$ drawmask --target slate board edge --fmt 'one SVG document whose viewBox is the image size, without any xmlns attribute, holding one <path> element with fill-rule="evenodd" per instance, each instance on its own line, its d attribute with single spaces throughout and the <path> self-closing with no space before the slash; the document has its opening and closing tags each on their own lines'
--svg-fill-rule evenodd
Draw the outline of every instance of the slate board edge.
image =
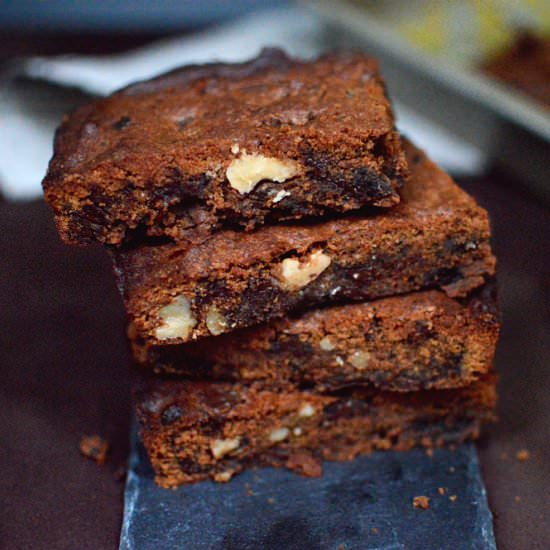
<svg viewBox="0 0 550 550">
<path fill-rule="evenodd" d="M 135 419 L 130 432 L 131 449 L 128 464 L 128 470 L 124 493 L 124 503 L 119 550 L 139 550 L 132 542 L 131 525 L 132 516 L 140 496 L 138 489 L 140 480 L 139 467 L 144 459 L 148 462 L 138 436 L 137 425 Z M 480 533 L 486 544 L 479 546 L 479 550 L 497 550 L 493 526 L 494 519 L 488 503 L 486 490 L 481 475 L 477 451 L 473 443 L 468 443 L 464 445 L 471 450 L 471 461 L 468 467 L 472 479 L 474 479 L 479 493 L 478 510 L 479 508 L 478 523 L 475 527 Z"/>
</svg>

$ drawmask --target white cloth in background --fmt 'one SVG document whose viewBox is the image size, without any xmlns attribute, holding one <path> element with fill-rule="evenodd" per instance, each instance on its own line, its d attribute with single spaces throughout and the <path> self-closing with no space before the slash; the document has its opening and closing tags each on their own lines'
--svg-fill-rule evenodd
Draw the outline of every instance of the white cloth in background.
<svg viewBox="0 0 550 550">
<path fill-rule="evenodd" d="M 183 64 L 205 62 L 214 60 L 240 61 L 253 57 L 265 46 L 278 46 L 295 56 L 310 57 L 331 46 L 324 41 L 323 24 L 316 16 L 298 7 L 264 11 L 192 35 L 159 41 L 130 52 L 107 56 L 84 56 L 36 57 L 25 60 L 19 67 L 19 72 L 32 78 L 46 80 L 61 86 L 78 88 L 92 94 L 105 95 L 131 82 L 148 78 Z M 20 97 L 12 86 L 4 85 L 0 91 L 0 192 L 9 199 L 24 199 L 35 198 L 41 194 L 40 182 L 45 173 L 52 150 L 53 133 L 62 115 L 58 105 L 50 111 L 42 109 L 40 113 L 28 108 L 29 96 Z M 396 109 L 399 129 L 427 151 L 443 167 L 456 174 L 476 174 L 484 168 L 484 158 L 481 152 L 453 136 L 447 131 L 397 104 Z"/>
</svg>

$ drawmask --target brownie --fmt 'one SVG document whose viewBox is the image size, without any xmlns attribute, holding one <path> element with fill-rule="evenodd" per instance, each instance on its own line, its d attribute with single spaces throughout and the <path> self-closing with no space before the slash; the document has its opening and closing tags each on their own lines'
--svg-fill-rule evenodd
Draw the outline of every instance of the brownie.
<svg viewBox="0 0 550 550">
<path fill-rule="evenodd" d="M 156 474 L 156 482 L 163 487 L 172 487 L 209 478 L 225 482 L 242 469 L 257 466 L 285 466 L 306 475 L 321 475 L 321 460 L 347 460 L 378 449 L 404 451 L 416 446 L 435 447 L 458 442 L 478 435 L 482 423 L 493 419 L 496 397 L 494 375 L 488 374 L 467 388 L 410 392 L 384 392 L 366 388 L 349 388 L 330 395 L 292 388 L 281 391 L 267 390 L 256 384 L 246 385 L 236 383 L 165 380 L 158 377 L 141 378 L 137 383 L 135 395 L 140 434 Z"/>
<path fill-rule="evenodd" d="M 134 360 L 139 364 L 156 371 L 195 379 L 246 382 L 261 380 L 276 387 L 289 383 L 302 387 L 315 387 L 315 391 L 330 391 L 350 385 L 370 384 L 384 390 L 399 391 L 466 386 L 491 370 L 499 328 L 494 288 L 490 286 L 477 292 L 462 304 L 438 290 L 425 291 L 397 297 L 384 298 L 369 302 L 337 306 L 310 311 L 297 318 L 285 317 L 265 325 L 175 346 L 150 346 L 131 330 Z"/>
<path fill-rule="evenodd" d="M 406 152 L 412 173 L 399 205 L 378 215 L 350 215 L 309 224 L 264 226 L 250 233 L 224 229 L 191 244 L 187 242 L 142 245 L 112 250 L 116 274 L 129 316 L 141 336 L 153 342 L 174 344 L 259 324 L 305 307 L 310 308 L 331 302 L 362 301 L 439 286 L 451 297 L 465 295 L 494 273 L 495 263 L 489 244 L 490 231 L 487 213 L 419 150 L 407 143 Z"/>
<path fill-rule="evenodd" d="M 207 232 L 221 223 L 252 228 L 267 221 L 288 220 L 331 212 L 345 212 L 369 204 L 387 208 L 399 202 L 398 190 L 408 173 L 405 158 L 376 61 L 360 53 L 332 53 L 310 62 L 290 59 L 280 50 L 265 50 L 254 60 L 241 64 L 214 64 L 184 67 L 154 79 L 129 86 L 111 96 L 82 107 L 66 118 L 56 134 L 54 153 L 43 186 L 62 238 L 69 243 L 84 243 L 96 240 L 114 245 L 134 235 L 166 235 L 180 239 L 195 226 Z"/>
<path fill-rule="evenodd" d="M 538 36 L 528 32 L 524 32 L 519 34 L 510 46 L 482 66 L 482 70 L 490 75 L 537 100 L 540 104 L 550 108 L 550 37 Z"/>
</svg>

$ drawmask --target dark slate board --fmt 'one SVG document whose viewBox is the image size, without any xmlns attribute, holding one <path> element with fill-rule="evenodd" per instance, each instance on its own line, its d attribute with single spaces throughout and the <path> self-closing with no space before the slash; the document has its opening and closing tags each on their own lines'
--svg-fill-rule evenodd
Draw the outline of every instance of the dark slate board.
<svg viewBox="0 0 550 550">
<path fill-rule="evenodd" d="M 324 477 L 316 479 L 303 478 L 285 470 L 266 468 L 243 473 L 226 484 L 204 482 L 171 490 L 161 489 L 155 485 L 151 468 L 141 444 L 134 438 L 126 487 L 124 514 L 120 545 L 121 550 L 221 549 L 228 550 L 268 549 L 299 550 L 332 549 L 336 550 L 367 549 L 496 549 L 490 513 L 480 473 L 475 446 L 467 444 L 454 451 L 438 450 L 429 458 L 423 451 L 375 453 L 348 463 L 324 463 Z M 412 499 L 418 495 L 430 496 L 430 508 L 426 510 L 412 508 Z M 444 496 L 438 495 L 439 486 L 448 489 Z M 457 495 L 453 503 L 448 496 Z"/>
</svg>

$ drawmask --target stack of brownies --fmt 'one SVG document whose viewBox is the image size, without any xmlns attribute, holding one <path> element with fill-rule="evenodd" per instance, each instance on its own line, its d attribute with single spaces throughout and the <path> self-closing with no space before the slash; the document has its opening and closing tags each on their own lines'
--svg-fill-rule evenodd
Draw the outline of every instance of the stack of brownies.
<svg viewBox="0 0 550 550">
<path fill-rule="evenodd" d="M 63 240 L 72 243 L 102 242 L 109 249 L 130 322 L 129 335 L 135 368 L 135 398 L 141 436 L 160 485 L 170 487 L 207 478 L 225 482 L 245 467 L 280 464 L 310 476 L 321 475 L 321 460 L 346 460 L 373 450 L 439 446 L 477 436 L 482 423 L 493 418 L 496 395 L 492 362 L 499 327 L 492 282 L 496 264 L 489 245 L 490 230 L 487 213 L 411 143 L 399 136 L 376 62 L 360 53 L 328 54 L 311 63 L 292 60 L 279 51 L 267 50 L 250 63 L 189 66 L 133 86 L 79 109 L 66 118 L 56 136 L 55 153 L 43 185 Z"/>
</svg>

